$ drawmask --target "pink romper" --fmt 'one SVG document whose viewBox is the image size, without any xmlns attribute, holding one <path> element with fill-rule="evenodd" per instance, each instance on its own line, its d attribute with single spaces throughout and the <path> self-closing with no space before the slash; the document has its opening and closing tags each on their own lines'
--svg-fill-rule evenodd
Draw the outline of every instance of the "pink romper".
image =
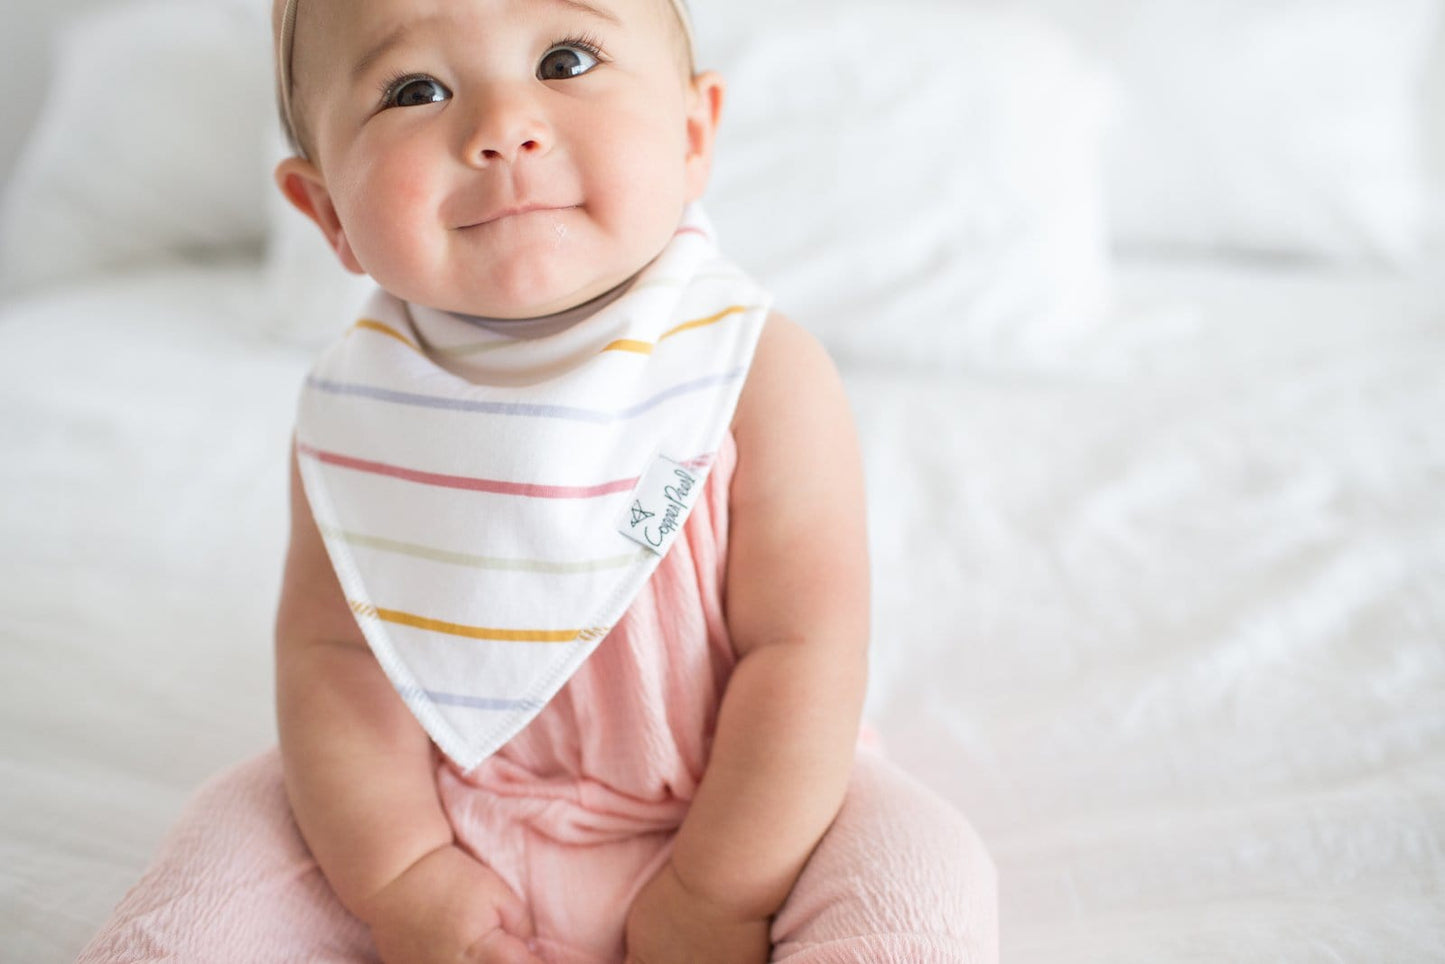
<svg viewBox="0 0 1445 964">
<path fill-rule="evenodd" d="M 723 616 L 729 485 L 738 454 L 730 435 L 682 535 L 620 622 L 556 697 L 514 740 L 467 775 L 438 758 L 438 787 L 458 840 L 499 874 L 532 909 L 541 957 L 553 964 L 618 964 L 624 955 L 623 925 L 633 897 L 667 857 L 672 839 L 703 774 L 721 697 L 736 660 Z M 278 754 L 273 750 L 210 781 L 192 800 L 153 864 L 80 958 L 80 962 L 194 961 L 215 964 L 270 962 L 376 962 L 366 928 L 342 907 L 311 858 L 289 812 Z M 997 894 L 994 868 L 974 831 L 958 812 L 871 750 L 862 748 L 842 811 L 815 852 L 773 925 L 774 959 L 807 964 L 830 962 L 989 962 L 997 960 Z"/>
</svg>

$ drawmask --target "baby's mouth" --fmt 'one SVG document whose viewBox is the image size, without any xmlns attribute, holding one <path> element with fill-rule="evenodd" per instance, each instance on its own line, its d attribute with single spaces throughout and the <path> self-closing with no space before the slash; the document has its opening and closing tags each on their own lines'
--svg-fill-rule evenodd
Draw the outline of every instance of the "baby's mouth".
<svg viewBox="0 0 1445 964">
<path fill-rule="evenodd" d="M 459 229 L 475 228 L 498 223 L 511 219 L 531 214 L 552 212 L 570 209 L 576 205 L 563 205 L 539 203 L 531 203 L 512 206 L 490 212 L 480 219 L 459 225 Z"/>
</svg>

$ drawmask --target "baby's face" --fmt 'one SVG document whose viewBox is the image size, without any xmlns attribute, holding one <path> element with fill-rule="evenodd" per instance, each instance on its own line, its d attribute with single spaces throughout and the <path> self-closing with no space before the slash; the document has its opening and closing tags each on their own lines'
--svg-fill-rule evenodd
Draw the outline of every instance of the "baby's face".
<svg viewBox="0 0 1445 964">
<path fill-rule="evenodd" d="M 502 318 L 536 317 L 580 304 L 626 280 L 660 252 L 678 224 L 684 204 L 700 196 L 707 178 L 721 86 L 715 75 L 688 76 L 679 53 L 677 25 L 668 2 L 641 0 L 301 0 L 293 59 L 298 107 L 309 135 L 311 158 L 284 161 L 277 176 L 288 196 L 321 225 L 343 262 L 401 298 L 441 309 Z"/>
</svg>

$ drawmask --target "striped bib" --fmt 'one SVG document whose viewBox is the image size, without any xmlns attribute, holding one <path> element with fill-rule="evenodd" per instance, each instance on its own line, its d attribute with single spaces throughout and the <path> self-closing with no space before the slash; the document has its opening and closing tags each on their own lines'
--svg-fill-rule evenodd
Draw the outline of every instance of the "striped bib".
<svg viewBox="0 0 1445 964">
<path fill-rule="evenodd" d="M 475 767 L 533 719 L 599 644 L 655 570 L 700 494 L 715 454 L 725 438 L 770 304 L 769 296 L 716 250 L 704 215 L 694 206 L 665 250 L 620 295 L 581 321 L 549 331 L 545 322 L 490 323 L 408 304 L 382 291 L 372 296 L 362 319 L 324 353 L 308 378 L 298 408 L 296 443 L 304 489 L 342 588 L 371 648 L 397 691 L 442 751 L 464 771 Z"/>
</svg>

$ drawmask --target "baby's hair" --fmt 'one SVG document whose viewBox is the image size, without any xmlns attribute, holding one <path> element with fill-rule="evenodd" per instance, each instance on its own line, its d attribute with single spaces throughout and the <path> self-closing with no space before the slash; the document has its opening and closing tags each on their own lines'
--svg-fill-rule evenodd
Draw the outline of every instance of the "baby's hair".
<svg viewBox="0 0 1445 964">
<path fill-rule="evenodd" d="M 282 124 L 289 143 L 298 156 L 310 159 L 294 107 L 292 62 L 297 16 L 300 0 L 285 0 L 276 26 L 277 44 L 276 56 L 277 74 L 277 98 Z M 689 73 L 695 68 L 694 42 L 691 19 L 685 0 L 670 0 L 683 36 Z"/>
</svg>

